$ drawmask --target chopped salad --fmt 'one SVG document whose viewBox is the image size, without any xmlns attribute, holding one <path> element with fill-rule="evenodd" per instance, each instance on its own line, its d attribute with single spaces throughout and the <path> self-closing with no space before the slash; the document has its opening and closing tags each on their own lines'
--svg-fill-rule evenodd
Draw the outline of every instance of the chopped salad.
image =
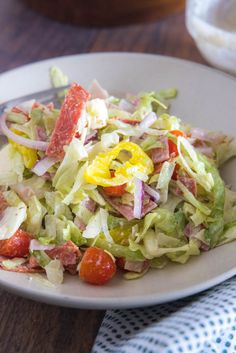
<svg viewBox="0 0 236 353">
<path fill-rule="evenodd" d="M 51 103 L 46 105 L 34 100 L 23 103 L 5 111 L 0 120 L 0 131 L 9 141 L 0 151 L 2 170 L 0 174 L 0 268 L 4 270 L 29 273 L 45 272 L 48 280 L 54 284 L 61 284 L 66 271 L 89 283 L 101 285 L 109 281 L 120 268 L 127 280 L 143 276 L 150 268 L 162 269 L 170 261 L 184 264 L 189 258 L 236 239 L 236 193 L 226 186 L 219 173 L 219 167 L 227 160 L 236 155 L 236 147 L 231 137 L 221 132 L 211 132 L 185 124 L 177 117 L 169 114 L 169 102 L 178 93 L 174 89 L 128 94 L 122 99 L 111 95 L 94 80 L 88 90 L 76 83 L 72 84 L 68 90 L 57 98 L 62 101 L 59 110 Z M 54 66 L 51 70 L 52 85 L 57 86 L 68 84 L 68 78 Z"/>
</svg>

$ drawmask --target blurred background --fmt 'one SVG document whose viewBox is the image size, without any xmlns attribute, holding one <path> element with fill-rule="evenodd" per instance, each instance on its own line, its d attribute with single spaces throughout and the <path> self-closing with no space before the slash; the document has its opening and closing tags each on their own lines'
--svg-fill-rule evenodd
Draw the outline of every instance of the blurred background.
<svg viewBox="0 0 236 353">
<path fill-rule="evenodd" d="M 34 61 L 56 56 L 101 51 L 127 51 L 153 53 L 173 56 L 205 63 L 185 27 L 185 0 L 147 0 L 143 1 L 135 0 L 115 0 L 111 1 L 101 0 L 66 0 L 49 0 L 45 1 L 33 0 L 0 0 L 0 23 L 1 27 L 0 38 L 0 72 Z"/>
</svg>

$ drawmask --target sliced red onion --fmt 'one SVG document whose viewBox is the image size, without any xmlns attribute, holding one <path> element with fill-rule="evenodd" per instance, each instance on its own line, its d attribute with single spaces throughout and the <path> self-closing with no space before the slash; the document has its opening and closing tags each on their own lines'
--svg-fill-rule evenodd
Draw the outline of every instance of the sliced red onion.
<svg viewBox="0 0 236 353">
<path fill-rule="evenodd" d="M 139 126 L 142 129 L 146 129 L 150 127 L 157 119 L 157 115 L 153 112 L 152 112 L 148 114 L 141 122 Z"/>
<path fill-rule="evenodd" d="M 97 137 L 98 132 L 99 131 L 95 130 L 93 131 L 89 134 L 86 136 L 84 143 L 84 145 L 88 144 L 89 142 L 95 140 Z"/>
<path fill-rule="evenodd" d="M 17 105 L 16 108 L 20 110 L 24 113 L 28 115 L 30 113 L 31 113 L 33 107 L 35 103 L 35 99 L 31 99 L 33 100 L 26 101 L 22 103 Z"/>
<path fill-rule="evenodd" d="M 146 184 L 144 184 L 144 190 L 151 198 L 152 199 L 156 202 L 158 203 L 160 200 L 160 194 L 152 188 Z"/>
<path fill-rule="evenodd" d="M 121 99 L 119 103 L 118 108 L 121 110 L 126 111 L 130 113 L 133 113 L 135 111 L 135 107 L 132 103 L 125 99 Z"/>
<path fill-rule="evenodd" d="M 38 240 L 34 239 L 33 238 L 30 242 L 30 247 L 28 248 L 32 251 L 37 250 L 45 251 L 43 250 L 51 250 L 55 248 L 55 245 L 50 244 L 46 245 L 41 244 Z"/>
<path fill-rule="evenodd" d="M 142 207 L 143 203 L 144 191 L 143 183 L 140 179 L 136 178 L 135 177 L 134 183 L 135 187 L 134 192 L 134 207 L 133 214 L 135 218 L 140 219 L 142 214 Z"/>
<path fill-rule="evenodd" d="M 25 138 L 21 136 L 17 135 L 8 128 L 6 122 L 7 115 L 5 114 L 3 114 L 0 118 L 0 128 L 4 134 L 6 136 L 10 139 L 19 144 L 29 148 L 43 151 L 47 150 L 48 144 L 47 142 L 32 140 Z"/>
<path fill-rule="evenodd" d="M 88 89 L 91 94 L 91 95 L 93 99 L 96 98 L 105 99 L 109 97 L 109 95 L 107 91 L 101 87 L 101 86 L 97 80 L 93 80 L 91 85 L 89 89 Z"/>
<path fill-rule="evenodd" d="M 81 204 L 85 207 L 92 213 L 94 213 L 96 209 L 97 205 L 96 202 L 88 197 L 89 198 L 84 199 Z"/>
<path fill-rule="evenodd" d="M 33 172 L 37 175 L 40 176 L 44 175 L 50 167 L 52 167 L 57 161 L 57 159 L 49 157 L 45 157 L 38 162 L 36 164 L 31 170 Z"/>
</svg>

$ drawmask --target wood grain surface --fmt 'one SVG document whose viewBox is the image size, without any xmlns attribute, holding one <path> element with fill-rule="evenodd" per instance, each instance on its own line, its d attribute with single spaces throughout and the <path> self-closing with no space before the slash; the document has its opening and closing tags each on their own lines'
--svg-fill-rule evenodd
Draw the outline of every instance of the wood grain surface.
<svg viewBox="0 0 236 353">
<path fill-rule="evenodd" d="M 22 0 L 0 0 L 0 72 L 31 62 L 56 56 L 101 51 L 126 51 L 162 54 L 191 60 L 201 63 L 205 63 L 187 32 L 184 23 L 185 19 L 183 12 L 149 24 L 140 24 L 108 28 L 83 28 L 57 22 L 42 16 L 27 8 Z M 39 303 L 24 299 L 0 290 L 0 353 L 89 353 L 104 314 L 104 311 L 93 311 L 62 308 Z M 2 91 L 5 87 L 0 87 L 0 100 Z"/>
<path fill-rule="evenodd" d="M 141 22 L 159 19 L 166 15 L 174 13 L 184 9 L 185 0 L 147 0 L 143 1 L 137 0 L 85 0 L 49 0 L 45 1 L 33 0 L 24 0 L 30 7 L 41 13 L 62 21 L 82 25 L 96 25 L 100 26 L 109 25 L 111 26 L 137 22 Z"/>
</svg>

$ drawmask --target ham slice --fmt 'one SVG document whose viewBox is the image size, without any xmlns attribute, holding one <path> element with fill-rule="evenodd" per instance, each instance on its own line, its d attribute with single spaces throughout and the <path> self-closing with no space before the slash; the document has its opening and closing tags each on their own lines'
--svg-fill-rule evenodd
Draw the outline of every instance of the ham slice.
<svg viewBox="0 0 236 353">
<path fill-rule="evenodd" d="M 128 205 L 122 204 L 119 201 L 119 200 L 109 197 L 103 192 L 101 191 L 102 194 L 104 198 L 110 205 L 124 217 L 129 221 L 133 220 L 135 218 L 134 216 L 133 207 Z M 157 204 L 151 200 L 149 197 L 149 201 L 145 204 L 142 206 L 141 218 L 142 218 L 148 213 L 152 210 L 157 207 Z"/>
<path fill-rule="evenodd" d="M 127 261 L 126 259 L 124 266 L 124 270 L 126 270 L 134 272 L 140 273 L 149 268 L 150 264 L 149 265 L 149 261 Z"/>
<path fill-rule="evenodd" d="M 52 259 L 59 259 L 61 262 L 64 268 L 72 274 L 76 274 L 77 270 L 77 266 L 80 258 L 81 256 L 80 250 L 78 248 L 71 240 L 68 241 L 62 245 L 58 246 L 51 250 L 47 250 L 45 251 L 48 256 Z"/>
<path fill-rule="evenodd" d="M 53 132 L 51 138 L 49 145 L 46 151 L 46 155 L 58 159 L 62 159 L 65 153 L 64 150 L 64 146 L 69 145 L 73 138 L 77 130 L 77 126 L 78 122 L 85 110 L 86 104 L 90 97 L 90 94 L 83 88 L 77 84 L 73 84 L 68 92 L 66 96 L 63 104 L 61 108 L 60 114 Z"/>
<path fill-rule="evenodd" d="M 195 196 L 197 195 L 197 185 L 195 179 L 194 179 L 190 177 L 182 176 L 178 176 L 178 180 Z M 182 193 L 178 188 L 176 191 L 177 195 L 182 195 Z"/>
<path fill-rule="evenodd" d="M 148 153 L 154 164 L 157 163 L 163 162 L 169 159 L 170 157 L 168 141 L 168 138 L 165 136 L 160 136 L 160 142 L 161 142 L 163 147 L 154 148 L 150 150 L 149 151 Z"/>
</svg>

